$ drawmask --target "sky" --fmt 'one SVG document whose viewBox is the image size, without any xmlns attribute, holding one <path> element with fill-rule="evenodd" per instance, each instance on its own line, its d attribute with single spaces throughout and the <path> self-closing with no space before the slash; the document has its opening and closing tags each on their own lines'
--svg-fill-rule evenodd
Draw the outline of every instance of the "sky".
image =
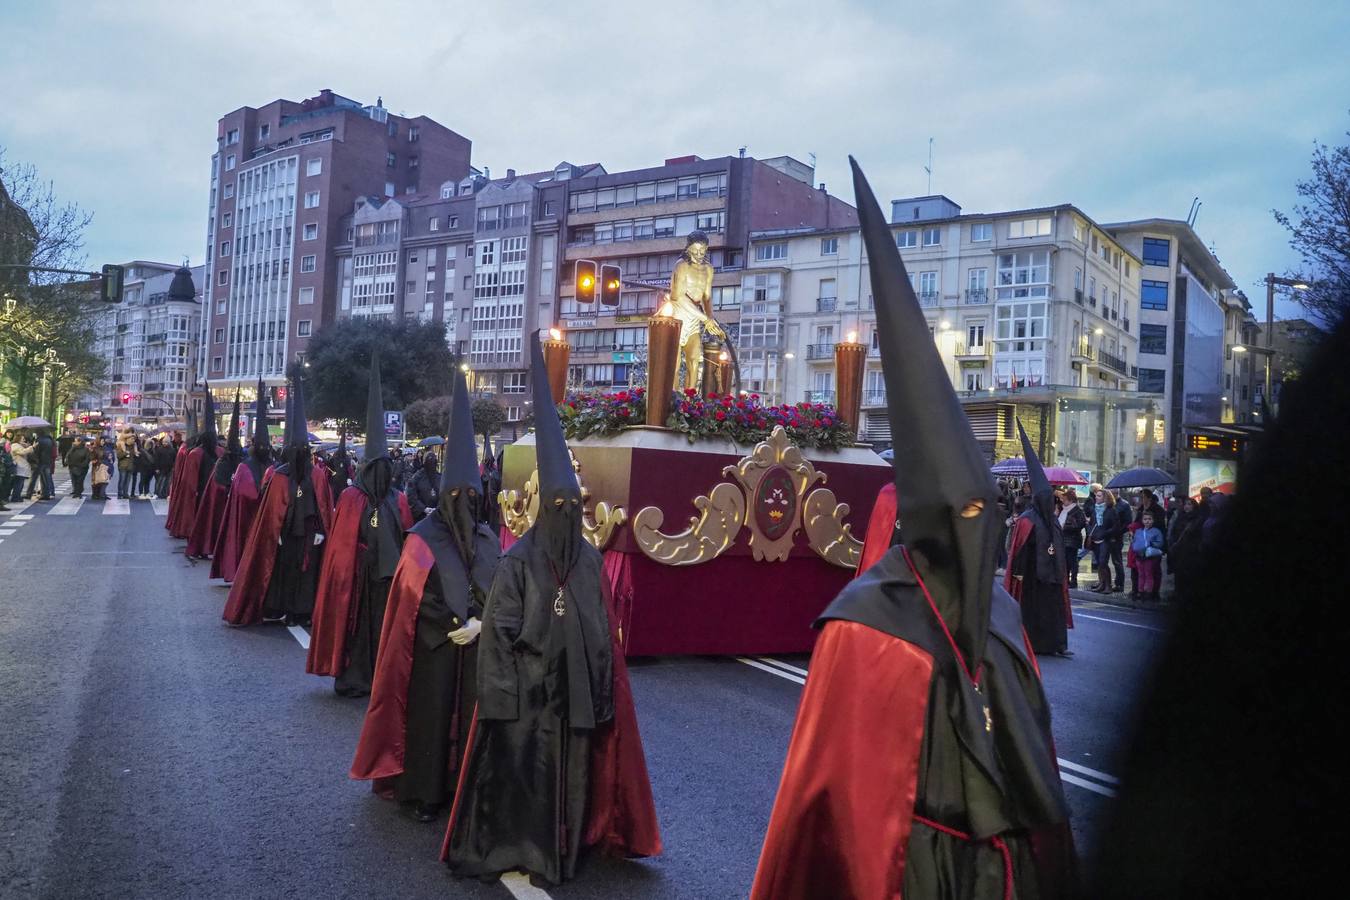
<svg viewBox="0 0 1350 900">
<path fill-rule="evenodd" d="M 0 4 L 0 142 L 9 163 L 33 162 L 61 195 L 95 214 L 85 242 L 90 264 L 137 259 L 200 262 L 204 255 L 209 169 L 220 115 L 282 97 L 299 101 L 325 88 L 368 104 L 380 96 L 391 111 L 431 117 L 473 140 L 473 164 L 496 172 L 546 170 L 560 161 L 602 163 L 611 172 L 647 167 L 682 154 L 817 157 L 817 181 L 852 203 L 846 156 L 857 156 L 881 199 L 927 194 L 929 139 L 933 141 L 932 192 L 948 195 L 969 213 L 1073 203 L 1099 222 L 1158 217 L 1185 219 L 1196 196 L 1203 203 L 1195 228 L 1263 316 L 1265 272 L 1293 271 L 1299 263 L 1271 209 L 1291 210 L 1316 141 L 1341 145 L 1350 139 L 1350 66 L 1344 62 L 1350 3 L 1300 0 L 1106 4 L 1052 0 L 721 2 L 418 2 L 186 3 L 179 0 L 3 0 Z M 1298 315 L 1297 307 L 1281 302 L 1277 315 Z"/>
</svg>

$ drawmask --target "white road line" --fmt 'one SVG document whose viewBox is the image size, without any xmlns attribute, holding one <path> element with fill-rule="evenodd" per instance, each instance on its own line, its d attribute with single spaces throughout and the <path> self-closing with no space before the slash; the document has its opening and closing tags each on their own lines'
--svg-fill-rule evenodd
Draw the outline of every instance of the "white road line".
<svg viewBox="0 0 1350 900">
<path fill-rule="evenodd" d="M 310 645 L 310 635 L 303 627 L 296 625 L 287 626 L 288 630 L 304 650 L 308 650 Z"/>
<path fill-rule="evenodd" d="M 15 514 L 10 517 L 10 522 L 15 522 L 32 520 L 35 517 L 31 514 Z"/>
<path fill-rule="evenodd" d="M 1167 633 L 1167 629 L 1157 627 L 1153 626 L 1126 622 L 1110 618 L 1099 617 L 1076 612 L 1073 617 L 1105 622 L 1152 631 L 1159 633 Z"/>
<path fill-rule="evenodd" d="M 1116 797 L 1116 790 L 1061 771 L 1061 778 L 1064 782 L 1075 785 L 1104 796 Z M 806 679 L 771 665 L 767 665 L 757 660 L 737 657 L 737 661 L 793 682 L 803 685 Z M 1108 775 L 1059 757 L 1058 762 L 1061 767 L 1071 769 L 1103 780 L 1111 784 L 1119 785 L 1119 780 L 1113 776 Z"/>
<path fill-rule="evenodd" d="M 0 535 L 9 536 L 14 534 L 16 530 L 10 529 L 0 529 Z"/>
<path fill-rule="evenodd" d="M 29 499 L 24 501 L 20 501 L 11 506 L 8 511 L 0 512 L 0 516 L 7 516 L 16 517 L 30 507 L 35 502 Z M 14 501 L 9 502 L 14 503 Z"/>
<path fill-rule="evenodd" d="M 543 890 L 530 884 L 528 876 L 520 872 L 503 873 L 500 880 L 502 885 L 518 900 L 551 900 L 550 895 Z"/>
<path fill-rule="evenodd" d="M 121 499 L 109 499 L 105 504 L 101 514 L 105 515 L 130 515 L 130 501 Z"/>
<path fill-rule="evenodd" d="M 782 661 L 766 657 L 758 657 L 758 661 L 777 667 L 789 672 L 805 677 L 808 673 L 806 669 L 791 665 Z"/>
<path fill-rule="evenodd" d="M 154 498 L 150 501 L 155 515 L 160 516 L 167 516 L 168 508 L 168 499 Z"/>
<path fill-rule="evenodd" d="M 27 521 L 15 521 L 12 520 L 3 524 L 10 528 L 18 528 L 28 524 Z"/>
<path fill-rule="evenodd" d="M 78 512 L 86 500 L 67 497 L 62 499 L 53 507 L 48 511 L 48 515 L 59 515 L 72 516 L 78 513 Z"/>
</svg>

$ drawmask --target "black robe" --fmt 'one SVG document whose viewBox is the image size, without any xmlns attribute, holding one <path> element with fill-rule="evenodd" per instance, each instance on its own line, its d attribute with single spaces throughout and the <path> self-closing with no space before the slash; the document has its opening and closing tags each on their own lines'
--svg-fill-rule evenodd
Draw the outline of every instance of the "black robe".
<svg viewBox="0 0 1350 900">
<path fill-rule="evenodd" d="M 426 509 L 436 509 L 438 502 L 438 482 L 440 477 L 438 472 L 430 472 L 423 468 L 414 477 L 409 484 L 407 492 L 410 507 L 414 519 L 420 521 L 427 516 Z"/>
<path fill-rule="evenodd" d="M 290 501 L 281 524 L 280 537 L 281 542 L 276 551 L 276 560 L 263 605 L 263 615 L 267 618 L 291 617 L 297 619 L 306 619 L 313 615 L 323 547 L 314 545 L 315 534 L 325 534 L 323 519 L 316 504 L 311 475 L 308 471 L 298 484 L 289 478 L 289 466 L 284 465 L 275 470 L 273 482 L 274 486 L 285 484 L 290 493 Z"/>
<path fill-rule="evenodd" d="M 348 639 L 348 666 L 334 679 L 335 692 L 342 696 L 361 697 L 370 693 L 391 581 L 398 563 L 404 534 L 397 494 L 392 489 L 378 507 L 377 524 L 372 527 L 371 520 L 377 505 L 367 495 L 358 528 L 357 545 L 364 548 L 357 565 L 356 573 L 358 600 L 353 630 Z"/>
<path fill-rule="evenodd" d="M 1014 579 L 1005 577 L 1005 585 L 1020 603 L 1023 626 L 1034 652 L 1038 654 L 1062 653 L 1068 648 L 1068 601 L 1065 565 L 1070 551 L 1065 545 L 1057 524 L 1052 528 L 1044 526 L 1038 510 L 1025 511 L 1015 524 L 1007 570 Z"/>
<path fill-rule="evenodd" d="M 456 800 L 444 856 L 454 874 L 476 876 L 522 869 L 556 884 L 573 877 L 584 833 L 590 784 L 590 736 L 596 725 L 611 720 L 614 713 L 612 649 L 599 552 L 584 542 L 563 590 L 563 615 L 556 615 L 558 584 L 533 530 L 517 541 L 500 561 L 485 608 L 478 660 L 478 710 L 471 752 Z"/>
</svg>

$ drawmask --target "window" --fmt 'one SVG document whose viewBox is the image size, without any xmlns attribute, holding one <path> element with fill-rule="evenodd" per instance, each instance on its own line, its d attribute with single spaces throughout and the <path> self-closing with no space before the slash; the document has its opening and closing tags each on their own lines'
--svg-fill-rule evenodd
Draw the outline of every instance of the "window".
<svg viewBox="0 0 1350 900">
<path fill-rule="evenodd" d="M 488 265 L 494 263 L 496 247 L 496 242 L 492 241 L 487 241 L 478 243 L 479 254 L 478 265 Z"/>
<path fill-rule="evenodd" d="M 1008 225 L 1008 238 L 1025 238 L 1050 235 L 1052 231 L 1052 220 L 1048 217 L 1010 221 Z"/>
<path fill-rule="evenodd" d="M 232 182 L 228 182 L 224 186 L 223 195 L 225 199 L 231 199 L 234 195 L 234 185 Z"/>
<path fill-rule="evenodd" d="M 318 223 L 305 223 L 303 227 L 303 241 L 316 240 L 318 237 Z"/>
<path fill-rule="evenodd" d="M 397 164 L 397 159 L 396 154 L 389 152 L 386 157 L 386 164 L 388 168 L 396 168 Z"/>
<path fill-rule="evenodd" d="M 321 158 L 313 158 L 306 161 L 306 176 L 316 176 L 322 174 L 322 164 L 323 162 Z"/>
<path fill-rule="evenodd" d="M 313 273 L 316 269 L 316 256 L 312 255 L 302 256 L 300 271 L 303 273 Z"/>
<path fill-rule="evenodd" d="M 997 300 L 1030 298 L 1049 298 L 1050 268 L 1049 251 L 1023 251 L 1021 252 L 1000 254 L 998 258 L 997 286 Z"/>
<path fill-rule="evenodd" d="M 456 229 L 459 225 L 459 220 L 457 216 L 448 216 L 447 227 L 449 229 Z"/>
<path fill-rule="evenodd" d="M 225 171 L 233 170 L 236 166 L 236 158 L 234 154 L 231 154 L 226 157 Z"/>
<path fill-rule="evenodd" d="M 821 238 L 821 247 L 820 252 L 822 256 L 832 256 L 838 254 L 838 241 L 837 237 Z"/>
<path fill-rule="evenodd" d="M 1045 343 L 1046 302 L 1000 304 L 996 318 L 996 339 L 999 353 L 1043 352 Z"/>
<path fill-rule="evenodd" d="M 215 371 L 219 371 L 223 370 L 223 357 L 219 356 L 212 357 L 212 369 Z"/>
<path fill-rule="evenodd" d="M 1141 309 L 1168 310 L 1168 285 L 1166 281 L 1146 280 L 1141 280 L 1141 298 L 1140 303 Z"/>
<path fill-rule="evenodd" d="M 1148 393 L 1164 393 L 1166 389 L 1166 370 L 1140 367 L 1138 371 L 1138 391 Z"/>
<path fill-rule="evenodd" d="M 1144 264 L 1165 267 L 1170 266 L 1170 241 L 1166 239 L 1148 238 L 1143 238 L 1142 259 Z"/>
<path fill-rule="evenodd" d="M 439 217 L 433 216 L 429 218 L 428 229 L 430 232 L 434 232 L 438 231 L 440 222 Z"/>
<path fill-rule="evenodd" d="M 762 244 L 756 246 L 756 260 L 760 261 L 785 259 L 787 255 L 787 244 L 783 242 L 778 243 Z"/>
<path fill-rule="evenodd" d="M 229 145 L 237 144 L 239 141 L 239 129 L 230 129 L 227 133 L 226 140 L 226 144 Z"/>
<path fill-rule="evenodd" d="M 418 168 L 419 164 L 419 157 L 415 155 L 411 155 L 408 159 L 408 164 L 410 169 Z"/>
<path fill-rule="evenodd" d="M 312 305 L 314 301 L 314 287 L 304 287 L 299 289 L 297 301 L 299 305 Z"/>
<path fill-rule="evenodd" d="M 967 302 L 974 303 L 987 302 L 988 298 L 988 269 L 982 267 L 969 270 L 968 275 Z"/>
<path fill-rule="evenodd" d="M 312 320 L 299 320 L 297 323 L 297 337 L 307 337 L 311 335 L 312 324 Z"/>
<path fill-rule="evenodd" d="M 232 226 L 232 213 L 226 211 L 222 216 L 222 228 L 228 228 Z"/>
<path fill-rule="evenodd" d="M 219 256 L 223 257 L 231 255 L 231 241 L 223 241 L 220 245 Z"/>
<path fill-rule="evenodd" d="M 983 347 L 985 342 L 985 323 L 983 319 L 977 322 L 968 323 L 967 328 L 967 343 L 968 349 L 973 350 L 978 349 Z"/>
<path fill-rule="evenodd" d="M 992 224 L 988 223 L 979 223 L 971 225 L 971 235 L 970 240 L 973 242 L 992 241 Z"/>
<path fill-rule="evenodd" d="M 223 343 L 225 339 L 225 328 L 216 328 L 214 331 L 214 343 Z"/>
<path fill-rule="evenodd" d="M 984 374 L 983 370 L 977 370 L 973 371 L 967 370 L 964 375 L 965 387 L 965 391 L 976 391 L 983 390 L 984 384 Z"/>
<path fill-rule="evenodd" d="M 320 204 L 320 191 L 310 191 L 305 193 L 304 202 L 304 208 L 309 209 L 317 208 Z"/>
<path fill-rule="evenodd" d="M 896 233 L 896 243 L 898 248 L 912 248 L 917 246 L 917 232 L 912 230 L 907 230 Z"/>
<path fill-rule="evenodd" d="M 258 129 L 258 139 L 261 141 L 266 140 L 270 134 L 270 124 L 261 124 Z"/>
<path fill-rule="evenodd" d="M 917 289 L 920 302 L 924 305 L 936 305 L 938 298 L 938 284 L 937 279 L 938 273 L 933 271 L 918 272 Z"/>
<path fill-rule="evenodd" d="M 1167 351 L 1167 325 L 1141 324 L 1139 331 L 1139 352 L 1154 354 L 1165 355 Z"/>
<path fill-rule="evenodd" d="M 923 230 L 923 246 L 928 247 L 940 245 L 941 240 L 941 228 L 927 228 Z"/>
<path fill-rule="evenodd" d="M 502 393 L 511 394 L 522 394 L 527 392 L 527 373 L 523 372 L 503 372 L 502 389 Z"/>
<path fill-rule="evenodd" d="M 407 134 L 407 140 L 410 142 L 415 142 L 419 140 L 420 136 L 420 127 L 410 125 Z"/>
<path fill-rule="evenodd" d="M 1073 236 L 1076 241 L 1083 243 L 1086 241 L 1087 233 L 1087 228 L 1085 223 L 1080 220 L 1075 218 L 1073 221 Z"/>
<path fill-rule="evenodd" d="M 501 260 L 503 264 L 524 262 L 527 257 L 526 238 L 523 236 L 503 239 L 501 243 Z"/>
<path fill-rule="evenodd" d="M 549 200 L 543 202 L 542 211 L 543 216 L 548 217 L 556 215 L 556 201 Z"/>
</svg>

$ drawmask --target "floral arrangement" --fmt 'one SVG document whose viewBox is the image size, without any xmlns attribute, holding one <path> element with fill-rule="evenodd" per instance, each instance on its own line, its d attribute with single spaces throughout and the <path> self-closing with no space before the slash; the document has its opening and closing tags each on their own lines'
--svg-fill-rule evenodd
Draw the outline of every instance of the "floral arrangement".
<svg viewBox="0 0 1350 900">
<path fill-rule="evenodd" d="M 774 406 L 765 405 L 758 394 L 724 395 L 713 393 L 703 396 L 693 389 L 687 389 L 675 396 L 666 426 L 687 436 L 691 443 L 703 439 L 725 439 L 741 444 L 753 444 L 768 438 L 776 426 L 783 426 L 793 443 L 806 448 L 838 449 L 849 446 L 855 441 L 852 429 L 840 420 L 834 408 L 826 404 L 804 403 Z M 613 435 L 629 427 L 646 424 L 646 400 L 644 388 L 611 393 L 572 393 L 558 408 L 565 435 L 569 438 Z"/>
</svg>

